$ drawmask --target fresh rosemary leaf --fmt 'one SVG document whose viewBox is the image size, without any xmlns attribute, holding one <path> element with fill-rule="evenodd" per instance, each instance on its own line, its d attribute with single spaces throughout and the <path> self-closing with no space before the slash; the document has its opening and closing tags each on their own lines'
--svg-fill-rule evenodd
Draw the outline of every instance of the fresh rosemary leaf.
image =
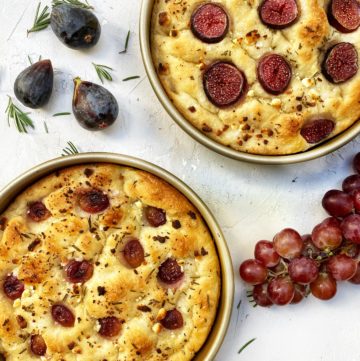
<svg viewBox="0 0 360 361">
<path fill-rule="evenodd" d="M 89 4 L 87 0 L 84 2 L 77 0 L 53 0 L 52 3 L 53 7 L 64 4 L 67 4 L 79 7 L 79 8 L 88 9 L 94 9 L 94 7 Z"/>
<path fill-rule="evenodd" d="M 50 16 L 49 7 L 46 5 L 40 13 L 41 2 L 39 2 L 36 12 L 34 22 L 32 28 L 27 30 L 27 34 L 34 32 L 40 31 L 47 28 L 49 26 L 50 22 Z"/>
<path fill-rule="evenodd" d="M 7 114 L 8 125 L 10 126 L 10 119 L 14 119 L 15 124 L 17 129 L 20 133 L 27 133 L 27 128 L 30 127 L 34 129 L 35 128 L 33 122 L 29 117 L 27 113 L 25 113 L 13 103 L 12 98 L 8 96 L 9 100 L 8 105 L 5 111 Z"/>
<path fill-rule="evenodd" d="M 107 81 L 112 81 L 113 79 L 111 75 L 107 70 L 114 71 L 112 68 L 105 65 L 98 64 L 92 63 L 96 71 L 98 76 L 102 83 L 104 83 L 104 79 L 109 80 Z"/>
<path fill-rule="evenodd" d="M 238 354 L 239 354 L 252 343 L 257 339 L 255 338 L 252 339 L 243 345 L 238 352 Z"/>
<path fill-rule="evenodd" d="M 61 113 L 57 113 L 53 114 L 53 117 L 64 116 L 72 114 L 69 112 L 59 112 Z"/>
<path fill-rule="evenodd" d="M 124 81 L 127 81 L 140 78 L 140 76 L 130 76 L 132 77 L 128 77 L 122 80 L 122 81 L 126 82 Z"/>
<path fill-rule="evenodd" d="M 65 147 L 63 150 L 62 156 L 74 155 L 79 153 L 79 151 L 75 145 L 70 141 L 67 142 L 68 146 L 69 147 Z"/>
<path fill-rule="evenodd" d="M 130 30 L 129 30 L 127 34 L 126 41 L 125 39 L 124 51 L 123 49 L 120 53 L 119 51 L 120 54 L 125 53 L 127 52 L 128 44 L 129 44 L 130 36 L 131 35 Z"/>
<path fill-rule="evenodd" d="M 44 126 L 46 134 L 47 133 L 49 133 L 48 127 L 46 122 L 44 120 Z"/>
</svg>

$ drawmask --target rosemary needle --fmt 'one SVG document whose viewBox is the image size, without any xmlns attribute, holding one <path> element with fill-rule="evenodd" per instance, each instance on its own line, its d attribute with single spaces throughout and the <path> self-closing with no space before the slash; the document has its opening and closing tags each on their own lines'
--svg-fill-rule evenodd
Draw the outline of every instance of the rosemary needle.
<svg viewBox="0 0 360 361">
<path fill-rule="evenodd" d="M 29 117 L 27 113 L 25 113 L 13 103 L 12 99 L 9 95 L 8 97 L 9 99 L 7 109 L 6 107 L 5 113 L 7 113 L 7 118 L 9 126 L 10 126 L 10 118 L 14 119 L 17 130 L 21 133 L 27 133 L 27 128 L 30 127 L 34 129 L 35 128 L 33 122 Z"/>
<path fill-rule="evenodd" d="M 48 127 L 46 122 L 44 120 L 44 126 L 46 134 L 47 133 L 49 133 Z"/>
<path fill-rule="evenodd" d="M 104 79 L 109 80 L 107 81 L 112 81 L 113 79 L 111 75 L 108 71 L 108 70 L 113 71 L 115 70 L 105 65 L 98 64 L 92 63 L 96 71 L 98 76 L 102 83 L 104 83 Z"/>
<path fill-rule="evenodd" d="M 65 147 L 63 150 L 62 156 L 74 155 L 79 153 L 79 151 L 75 145 L 70 141 L 67 142 L 68 146 L 69 147 Z"/>
<path fill-rule="evenodd" d="M 64 4 L 67 4 L 79 7 L 79 8 L 88 9 L 94 9 L 94 7 L 89 4 L 87 0 L 84 1 L 86 2 L 82 2 L 78 0 L 53 0 L 52 3 L 53 7 Z"/>
<path fill-rule="evenodd" d="M 39 2 L 36 12 L 34 22 L 32 28 L 27 30 L 27 34 L 34 32 L 40 31 L 47 28 L 49 26 L 50 22 L 50 16 L 49 7 L 46 5 L 40 13 L 41 2 Z"/>
<path fill-rule="evenodd" d="M 53 117 L 64 116 L 72 114 L 69 112 L 60 112 L 62 113 L 57 113 L 53 114 Z"/>
<path fill-rule="evenodd" d="M 128 52 L 127 51 L 129 42 L 131 33 L 130 34 L 130 29 L 127 34 L 127 36 L 125 42 L 124 51 L 123 49 L 120 53 L 119 51 L 120 54 Z"/>
<path fill-rule="evenodd" d="M 250 340 L 242 346 L 238 352 L 238 354 L 239 354 L 252 343 L 257 339 L 255 338 L 254 338 Z"/>
<path fill-rule="evenodd" d="M 127 81 L 140 78 L 140 76 L 130 76 L 132 77 L 128 77 L 122 80 L 122 81 L 126 82 L 124 81 Z"/>
</svg>

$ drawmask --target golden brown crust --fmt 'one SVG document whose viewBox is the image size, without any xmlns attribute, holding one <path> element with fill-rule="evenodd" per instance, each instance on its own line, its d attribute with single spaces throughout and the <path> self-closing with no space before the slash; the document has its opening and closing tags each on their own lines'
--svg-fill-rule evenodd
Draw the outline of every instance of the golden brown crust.
<svg viewBox="0 0 360 361">
<path fill-rule="evenodd" d="M 106 360 L 111 361 L 154 360 L 190 361 L 207 338 L 216 314 L 220 290 L 219 261 L 211 235 L 198 212 L 182 194 L 162 180 L 146 172 L 127 167 L 105 164 L 93 164 L 64 169 L 39 181 L 22 193 L 1 216 L 7 219 L 6 225 L 0 232 L 0 325 L 0 353 L 4 353 L 7 361 L 40 359 L 31 353 L 29 346 L 29 335 L 42 334 L 47 346 L 46 358 L 53 360 Z M 96 188 L 105 192 L 110 200 L 110 206 L 103 212 L 91 216 L 79 208 L 77 192 L 89 188 Z M 185 272 L 184 279 L 177 290 L 167 289 L 160 285 L 156 276 L 159 266 L 169 257 L 175 257 Z M 64 267 L 70 259 L 87 260 L 94 265 L 94 275 L 85 284 L 73 284 L 66 281 Z M 145 251 L 145 262 L 135 270 L 125 266 L 121 251 L 128 235 L 136 236 L 140 241 Z M 76 316 L 75 327 L 65 328 L 55 323 L 51 315 L 51 306 L 57 302 L 64 303 Z M 114 316 L 122 321 L 122 329 L 118 337 L 106 339 L 99 335 L 98 318 Z M 2 287 L 5 277 L 12 273 L 26 285 L 21 298 L 13 301 L 6 297 Z M 167 223 L 157 228 L 145 225 L 143 211 L 147 205 L 165 209 Z M 181 312 L 185 326 L 171 332 L 160 325 L 161 315 L 176 307 Z M 39 223 L 32 221 L 26 214 L 29 203 L 41 200 L 51 213 L 51 217 Z M 22 329 L 16 319 L 17 315 L 23 317 L 27 324 Z"/>
<path fill-rule="evenodd" d="M 271 155 L 290 154 L 304 151 L 315 145 L 307 143 L 300 133 L 301 127 L 314 117 L 326 117 L 335 120 L 335 128 L 327 139 L 340 133 L 360 119 L 360 71 L 350 80 L 340 85 L 331 84 L 321 73 L 321 66 L 326 50 L 335 43 L 343 41 L 353 43 L 360 54 L 360 29 L 350 34 L 342 34 L 328 24 L 326 10 L 330 0 L 298 0 L 301 16 L 295 24 L 281 31 L 270 29 L 259 21 L 258 10 L 261 0 L 240 1 L 236 0 L 216 0 L 226 8 L 230 19 L 230 29 L 224 40 L 216 44 L 207 44 L 194 37 L 190 29 L 190 18 L 193 11 L 204 0 L 156 0 L 153 11 L 151 30 L 151 43 L 153 60 L 163 87 L 174 104 L 187 120 L 206 135 L 218 142 L 236 150 L 257 154 Z M 230 61 L 244 71 L 250 87 L 246 97 L 241 103 L 226 109 L 219 109 L 206 98 L 202 83 L 202 74 L 207 65 L 219 60 Z M 288 90 L 283 95 L 273 96 L 265 92 L 256 78 L 256 66 L 259 59 L 271 51 L 285 56 L 292 66 L 293 76 Z"/>
</svg>

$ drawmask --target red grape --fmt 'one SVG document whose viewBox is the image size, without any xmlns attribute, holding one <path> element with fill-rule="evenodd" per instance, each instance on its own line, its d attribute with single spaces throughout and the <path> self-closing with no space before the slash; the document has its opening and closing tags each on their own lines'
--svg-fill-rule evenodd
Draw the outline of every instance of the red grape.
<svg viewBox="0 0 360 361">
<path fill-rule="evenodd" d="M 348 280 L 352 278 L 355 274 L 357 270 L 357 261 L 343 254 L 339 254 L 330 258 L 327 265 L 328 272 L 332 275 L 335 280 L 342 281 Z"/>
<path fill-rule="evenodd" d="M 255 302 L 258 305 L 264 307 L 268 307 L 272 305 L 273 304 L 271 300 L 269 299 L 267 290 L 268 286 L 265 282 L 264 284 L 261 284 L 254 286 L 252 294 Z"/>
<path fill-rule="evenodd" d="M 304 285 L 295 284 L 295 292 L 293 300 L 292 299 L 291 304 L 296 304 L 301 302 L 302 301 L 305 296 L 306 298 L 307 291 L 307 287 Z"/>
<path fill-rule="evenodd" d="M 286 277 L 279 277 L 273 279 L 268 286 L 268 292 L 269 298 L 274 304 L 279 305 L 286 305 L 290 303 L 294 297 L 295 289 L 294 285 L 290 279 Z"/>
<path fill-rule="evenodd" d="M 296 283 L 303 284 L 308 284 L 312 282 L 317 278 L 318 274 L 318 267 L 316 261 L 305 257 L 300 257 L 302 258 L 293 259 L 290 263 L 288 268 L 291 279 Z"/>
<path fill-rule="evenodd" d="M 344 192 L 351 194 L 356 190 L 359 190 L 360 188 L 360 175 L 358 174 L 353 174 L 355 175 L 351 175 L 346 178 L 345 179 L 342 184 L 342 189 L 343 187 Z"/>
<path fill-rule="evenodd" d="M 322 204 L 324 209 L 332 216 L 337 217 L 344 217 L 352 212 L 354 207 L 352 197 L 348 194 L 339 190 L 329 190 L 324 196 L 322 200 Z"/>
<path fill-rule="evenodd" d="M 356 154 L 353 160 L 353 166 L 354 170 L 358 173 L 360 173 L 360 152 Z"/>
<path fill-rule="evenodd" d="M 296 258 L 300 256 L 303 248 L 303 242 L 301 237 L 298 232 L 290 228 L 287 228 L 282 230 L 282 231 L 275 235 L 274 240 L 274 248 L 277 253 L 282 257 L 288 259 Z"/>
<path fill-rule="evenodd" d="M 183 319 L 182 314 L 176 309 L 172 309 L 174 310 L 167 311 L 165 317 L 160 321 L 161 325 L 167 329 L 172 330 L 178 329 L 183 327 Z"/>
<path fill-rule="evenodd" d="M 118 318 L 111 316 L 112 317 L 107 317 L 99 319 L 100 328 L 99 333 L 102 337 L 109 338 L 117 336 L 120 332 L 122 327 L 122 323 Z"/>
<path fill-rule="evenodd" d="M 312 232 L 312 238 L 313 242 L 317 248 L 323 250 L 327 249 L 332 250 L 336 248 L 341 244 L 342 240 L 342 233 L 340 228 L 340 224 L 336 218 L 331 217 L 326 219 L 321 223 L 316 226 L 315 227 Z"/>
<path fill-rule="evenodd" d="M 15 276 L 11 274 L 6 277 L 4 282 L 3 285 L 3 290 L 6 296 L 12 300 L 15 300 L 21 297 L 23 292 L 24 292 L 25 288 L 24 284 Z"/>
<path fill-rule="evenodd" d="M 132 268 L 136 268 L 140 266 L 144 261 L 145 257 L 144 250 L 141 244 L 138 239 L 134 238 L 133 238 L 127 242 L 123 250 L 123 254 L 126 261 L 128 265 Z"/>
<path fill-rule="evenodd" d="M 33 354 L 37 356 L 43 356 L 46 354 L 47 346 L 42 336 L 37 334 L 33 334 L 35 335 L 31 335 L 30 340 L 30 348 Z"/>
<path fill-rule="evenodd" d="M 341 248 L 340 253 L 343 254 L 347 255 L 347 256 L 352 258 L 356 258 L 359 256 L 360 250 L 360 245 L 356 244 L 353 243 L 345 240 L 341 246 Z"/>
<path fill-rule="evenodd" d="M 154 227 L 158 227 L 165 224 L 167 220 L 166 216 L 166 212 L 162 209 L 150 206 L 149 206 L 144 209 L 144 214 L 146 219 L 150 225 L 150 226 Z"/>
<path fill-rule="evenodd" d="M 29 204 L 28 203 L 28 208 L 27 213 L 28 217 L 35 222 L 39 222 L 43 221 L 47 219 L 51 216 L 51 213 L 41 201 L 36 201 L 38 202 L 33 202 Z"/>
<path fill-rule="evenodd" d="M 64 271 L 65 269 L 66 276 L 68 281 L 72 283 L 83 283 L 87 281 L 92 277 L 94 268 L 92 264 L 90 262 L 86 261 L 80 261 L 72 260 L 68 262 L 68 263 L 65 267 Z"/>
<path fill-rule="evenodd" d="M 352 283 L 356 284 L 360 284 L 360 268 L 359 263 L 358 261 L 358 266 L 355 274 L 349 281 Z"/>
<path fill-rule="evenodd" d="M 160 265 L 157 277 L 161 281 L 166 284 L 170 285 L 176 283 L 181 280 L 184 276 L 184 273 L 181 267 L 176 260 L 177 259 L 172 258 L 168 258 Z"/>
<path fill-rule="evenodd" d="M 341 225 L 341 229 L 343 233 L 344 238 L 347 240 L 357 244 L 360 244 L 360 215 L 356 214 L 354 214 L 347 217 L 342 221 Z"/>
<path fill-rule="evenodd" d="M 110 204 L 108 196 L 101 190 L 97 189 L 91 189 L 87 190 L 83 190 L 79 192 L 79 205 L 82 210 L 88 213 L 93 214 L 103 212 L 107 208 L 108 208 Z"/>
<path fill-rule="evenodd" d="M 312 240 L 311 235 L 307 234 L 302 236 L 303 242 L 304 246 L 303 244 L 302 256 L 313 259 L 315 259 L 321 254 L 321 250 L 318 249 L 314 244 Z"/>
<path fill-rule="evenodd" d="M 357 190 L 353 192 L 353 198 L 354 206 L 356 213 L 360 213 L 360 190 Z"/>
<path fill-rule="evenodd" d="M 318 277 L 314 282 L 310 284 L 311 293 L 317 298 L 323 300 L 328 300 L 334 297 L 337 291 L 337 284 L 335 279 L 330 275 L 326 273 L 320 273 Z"/>
<path fill-rule="evenodd" d="M 279 262 L 280 261 L 280 257 L 276 252 L 274 249 L 273 243 L 269 241 L 259 241 L 256 245 L 254 255 L 255 253 L 255 258 L 259 261 L 266 267 L 272 267 L 276 266 Z"/>
<path fill-rule="evenodd" d="M 240 267 L 240 275 L 243 280 L 248 283 L 254 285 L 261 284 L 265 282 L 267 278 L 268 274 L 268 270 L 262 265 L 262 263 L 257 260 L 250 259 L 243 262 Z"/>
<path fill-rule="evenodd" d="M 53 305 L 51 311 L 53 319 L 62 326 L 65 327 L 73 327 L 75 322 L 75 317 L 71 311 L 65 306 L 60 304 L 55 304 L 57 305 Z"/>
</svg>

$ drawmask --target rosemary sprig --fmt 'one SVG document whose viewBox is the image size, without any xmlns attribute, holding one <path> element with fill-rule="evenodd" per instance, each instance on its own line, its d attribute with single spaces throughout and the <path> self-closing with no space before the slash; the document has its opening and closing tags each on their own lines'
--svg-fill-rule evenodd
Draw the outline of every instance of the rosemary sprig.
<svg viewBox="0 0 360 361">
<path fill-rule="evenodd" d="M 254 338 L 250 340 L 242 346 L 238 352 L 238 354 L 239 354 L 252 343 L 257 339 L 255 338 Z"/>
<path fill-rule="evenodd" d="M 69 147 L 65 147 L 63 150 L 62 156 L 74 155 L 79 153 L 79 151 L 75 145 L 70 141 L 67 142 L 68 146 Z"/>
<path fill-rule="evenodd" d="M 34 22 L 32 28 L 27 30 L 27 34 L 34 32 L 40 31 L 47 28 L 49 26 L 50 22 L 50 16 L 49 7 L 46 5 L 40 13 L 41 2 L 39 2 L 36 12 Z"/>
<path fill-rule="evenodd" d="M 120 52 L 118 53 L 121 54 L 126 53 L 127 51 L 130 38 L 131 32 L 130 34 L 130 29 L 127 34 L 126 40 L 125 41 L 124 50 L 123 50 Z"/>
<path fill-rule="evenodd" d="M 94 9 L 94 7 L 89 4 L 87 0 L 84 2 L 77 0 L 53 0 L 52 3 L 53 7 L 60 5 L 65 4 L 76 6 L 80 8 L 87 9 Z"/>
<path fill-rule="evenodd" d="M 8 95 L 9 100 L 8 105 L 5 111 L 7 114 L 8 125 L 10 126 L 10 118 L 14 119 L 17 130 L 21 133 L 27 133 L 27 128 L 30 127 L 34 129 L 35 128 L 33 122 L 29 117 L 27 113 L 25 113 L 13 103 L 12 98 Z"/>
<path fill-rule="evenodd" d="M 125 78 L 121 81 L 125 81 L 123 82 L 127 81 L 140 78 L 140 76 L 132 76 Z"/>
<path fill-rule="evenodd" d="M 61 113 L 57 113 L 53 114 L 53 117 L 64 116 L 72 114 L 69 112 L 59 112 Z"/>
<path fill-rule="evenodd" d="M 115 70 L 105 65 L 98 64 L 92 63 L 96 71 L 98 76 L 102 83 L 104 83 L 104 79 L 109 80 L 107 81 L 112 81 L 113 79 L 111 75 L 108 71 L 108 70 L 113 71 Z"/>
</svg>

